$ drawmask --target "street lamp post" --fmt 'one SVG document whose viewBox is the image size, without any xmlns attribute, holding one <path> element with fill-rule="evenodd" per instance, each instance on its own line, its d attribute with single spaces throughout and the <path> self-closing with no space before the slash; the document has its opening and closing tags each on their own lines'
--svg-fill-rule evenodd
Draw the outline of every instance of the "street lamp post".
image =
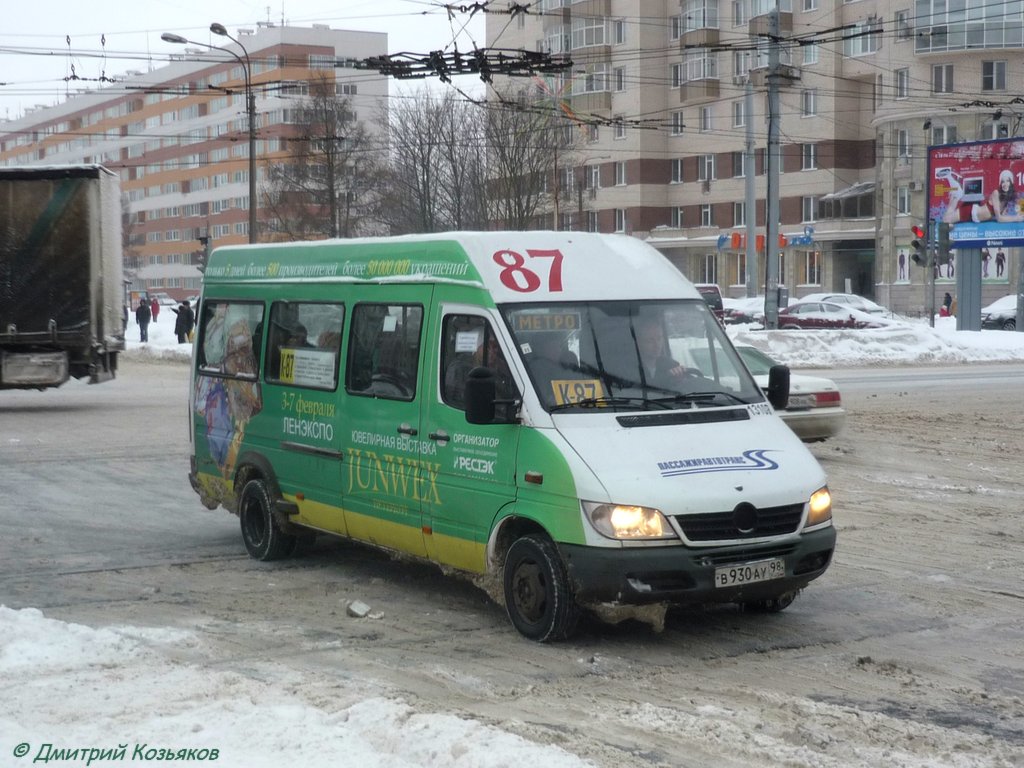
<svg viewBox="0 0 1024 768">
<path fill-rule="evenodd" d="M 247 49 L 241 42 L 229 34 L 223 25 L 215 22 L 210 25 L 210 31 L 214 34 L 226 37 L 241 48 L 243 56 L 228 48 L 190 40 L 182 36 L 171 33 L 163 33 L 160 38 L 168 43 L 200 45 L 207 48 L 221 50 L 233 56 L 243 67 L 248 128 L 249 204 L 249 243 L 257 243 L 256 143 L 256 120 L 255 97 L 252 81 L 251 62 Z"/>
</svg>

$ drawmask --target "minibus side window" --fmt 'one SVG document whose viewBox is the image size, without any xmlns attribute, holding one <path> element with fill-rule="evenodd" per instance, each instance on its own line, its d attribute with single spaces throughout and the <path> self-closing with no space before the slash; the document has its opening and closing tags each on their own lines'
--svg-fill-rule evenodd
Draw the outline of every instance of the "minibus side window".
<svg viewBox="0 0 1024 768">
<path fill-rule="evenodd" d="M 261 332 L 264 307 L 258 303 L 209 300 L 203 301 L 199 327 L 198 348 L 197 353 L 199 370 L 204 373 L 225 375 L 243 379 L 256 379 L 259 371 L 260 355 L 259 339 Z"/>
<path fill-rule="evenodd" d="M 352 394 L 411 401 L 415 396 L 423 312 L 422 305 L 359 304 L 354 308 L 350 328 L 349 357 L 346 369 L 346 390 Z"/>
<path fill-rule="evenodd" d="M 453 407 L 464 411 L 465 382 L 470 370 L 482 365 L 493 370 L 496 375 L 496 396 L 498 400 L 514 400 L 519 396 L 508 365 L 498 343 L 493 328 L 484 317 L 465 315 L 449 315 L 444 320 L 440 370 L 442 400 Z"/>
<path fill-rule="evenodd" d="M 337 385 L 338 362 L 345 306 L 338 304 L 286 302 L 279 301 L 271 305 L 267 336 L 268 340 L 265 379 L 272 383 L 334 391 Z"/>
</svg>

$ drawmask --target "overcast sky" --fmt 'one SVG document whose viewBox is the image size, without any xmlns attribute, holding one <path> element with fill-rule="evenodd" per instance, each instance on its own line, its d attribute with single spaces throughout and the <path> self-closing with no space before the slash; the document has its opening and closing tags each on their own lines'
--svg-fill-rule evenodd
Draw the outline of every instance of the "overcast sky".
<svg viewBox="0 0 1024 768">
<path fill-rule="evenodd" d="M 457 14 L 450 20 L 439 2 L 428 0 L 273 0 L 102 0 L 96 3 L 77 0 L 5 1 L 0 36 L 0 119 L 19 117 L 23 110 L 38 104 L 51 105 L 62 100 L 68 88 L 64 78 L 73 76 L 100 84 L 100 77 L 115 77 L 130 69 L 145 70 L 163 65 L 170 53 L 181 53 L 181 47 L 160 41 L 162 32 L 173 32 L 201 42 L 210 39 L 209 23 L 220 22 L 231 32 L 268 21 L 298 26 L 326 24 L 332 28 L 386 32 L 389 36 L 389 54 L 404 51 L 419 53 L 446 48 L 456 39 L 461 51 L 484 45 L 484 15 Z M 223 43 L 223 38 L 213 38 L 210 42 Z"/>
</svg>

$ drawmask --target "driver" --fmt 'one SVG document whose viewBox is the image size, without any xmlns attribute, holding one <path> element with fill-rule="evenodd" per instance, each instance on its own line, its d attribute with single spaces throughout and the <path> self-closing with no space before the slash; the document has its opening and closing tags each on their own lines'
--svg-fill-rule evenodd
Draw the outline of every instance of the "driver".
<svg viewBox="0 0 1024 768">
<path fill-rule="evenodd" d="M 638 349 L 645 383 L 649 386 L 672 389 L 678 388 L 687 374 L 687 369 L 665 353 L 665 340 L 663 330 L 657 318 L 647 317 L 638 319 L 634 329 Z"/>
</svg>

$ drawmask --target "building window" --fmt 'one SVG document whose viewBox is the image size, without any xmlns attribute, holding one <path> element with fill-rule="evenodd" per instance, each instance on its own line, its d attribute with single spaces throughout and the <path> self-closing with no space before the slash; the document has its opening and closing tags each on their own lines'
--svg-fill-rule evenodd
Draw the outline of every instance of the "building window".
<svg viewBox="0 0 1024 768">
<path fill-rule="evenodd" d="M 698 157 L 698 179 L 702 181 L 709 181 L 716 178 L 715 171 L 715 154 L 706 154 Z"/>
<path fill-rule="evenodd" d="M 733 16 L 733 26 L 739 26 L 746 25 L 748 21 L 747 8 L 747 0 L 733 0 L 732 4 Z"/>
<path fill-rule="evenodd" d="M 877 17 L 870 17 L 865 20 L 854 24 L 852 28 L 844 34 L 844 56 L 849 57 L 857 57 L 871 54 L 879 50 L 881 43 L 881 35 L 882 29 L 881 20 Z"/>
<path fill-rule="evenodd" d="M 719 25 L 718 18 L 718 0 L 683 0 L 682 7 L 682 22 L 684 32 L 693 30 L 711 28 L 717 29 Z"/>
<path fill-rule="evenodd" d="M 746 214 L 745 202 L 733 202 L 733 227 L 741 227 L 746 225 Z"/>
<path fill-rule="evenodd" d="M 744 152 L 740 151 L 734 151 L 732 154 L 732 169 L 733 171 L 732 176 L 735 178 L 741 178 L 745 176 Z"/>
<path fill-rule="evenodd" d="M 817 286 L 821 284 L 821 256 L 819 251 L 806 251 L 804 257 L 804 284 Z"/>
<path fill-rule="evenodd" d="M 696 81 L 712 79 L 718 80 L 717 54 L 704 51 L 697 51 L 686 54 L 684 64 L 686 81 Z"/>
<path fill-rule="evenodd" d="M 897 156 L 903 165 L 908 161 L 912 153 L 912 148 L 909 130 L 905 129 L 896 129 L 896 138 Z"/>
<path fill-rule="evenodd" d="M 613 38 L 614 44 L 619 45 L 626 43 L 626 24 L 624 19 L 616 19 L 612 21 L 613 33 Z M 524 13 L 519 14 L 521 20 L 526 14 Z"/>
<path fill-rule="evenodd" d="M 713 114 L 712 107 L 708 106 L 699 108 L 699 128 L 700 132 L 710 132 L 713 128 Z"/>
<path fill-rule="evenodd" d="M 684 227 L 684 222 L 683 207 L 676 206 L 672 208 L 670 212 L 670 226 L 676 229 L 680 229 Z"/>
<path fill-rule="evenodd" d="M 683 158 L 673 158 L 671 161 L 671 182 L 675 184 L 682 183 L 683 181 Z"/>
<path fill-rule="evenodd" d="M 700 227 L 710 227 L 714 226 L 713 221 L 713 209 L 711 204 L 700 204 Z"/>
<path fill-rule="evenodd" d="M 902 68 L 895 71 L 895 95 L 896 99 L 905 99 L 909 97 L 909 68 Z"/>
<path fill-rule="evenodd" d="M 617 92 L 621 92 L 625 90 L 625 67 L 617 67 L 613 69 L 613 78 L 614 90 Z"/>
<path fill-rule="evenodd" d="M 801 90 L 801 114 L 805 117 L 817 115 L 817 88 L 810 88 Z"/>
<path fill-rule="evenodd" d="M 813 42 L 803 46 L 803 66 L 817 64 L 819 61 L 820 50 L 818 44 Z"/>
<path fill-rule="evenodd" d="M 716 254 L 712 253 L 708 253 L 704 255 L 701 273 L 701 282 L 710 284 L 714 284 L 718 282 L 717 275 L 717 261 Z"/>
<path fill-rule="evenodd" d="M 599 139 L 599 129 L 598 125 L 594 124 L 590 124 L 586 126 L 587 141 L 591 143 L 597 142 Z"/>
<path fill-rule="evenodd" d="M 909 18 L 909 10 L 899 10 L 895 12 L 894 18 L 896 33 L 896 41 L 906 40 L 910 38 L 912 34 Z"/>
<path fill-rule="evenodd" d="M 734 273 L 736 276 L 736 281 L 732 284 L 739 286 L 746 284 L 746 257 L 744 253 L 737 253 L 734 258 Z"/>
<path fill-rule="evenodd" d="M 896 197 L 897 203 L 897 214 L 902 215 L 910 215 L 910 192 L 909 187 L 904 185 L 897 188 L 897 193 Z"/>
<path fill-rule="evenodd" d="M 626 211 L 623 209 L 615 209 L 615 232 L 626 232 Z"/>
<path fill-rule="evenodd" d="M 670 37 L 671 41 L 677 41 L 682 35 L 682 21 L 679 15 L 669 17 Z"/>
<path fill-rule="evenodd" d="M 803 196 L 801 200 L 802 204 L 802 222 L 813 222 L 817 219 L 815 217 L 817 202 L 817 198 L 813 196 Z"/>
<path fill-rule="evenodd" d="M 571 45 L 573 49 L 605 45 L 608 41 L 607 36 L 606 23 L 603 17 L 572 18 L 571 39 Z"/>
<path fill-rule="evenodd" d="M 674 136 L 682 135 L 684 132 L 685 125 L 682 111 L 672 112 L 672 117 L 671 134 Z"/>
<path fill-rule="evenodd" d="M 817 168 L 816 161 L 816 149 L 817 145 L 813 143 L 807 143 L 802 145 L 802 170 L 814 170 Z"/>
<path fill-rule="evenodd" d="M 619 116 L 615 118 L 613 123 L 614 129 L 613 137 L 617 140 L 624 139 L 626 135 L 625 123 L 622 117 Z"/>
<path fill-rule="evenodd" d="M 684 81 L 684 74 L 683 65 L 680 63 L 671 64 L 670 71 L 670 80 L 672 88 L 680 88 Z"/>
<path fill-rule="evenodd" d="M 932 94 L 953 93 L 953 77 L 954 71 L 953 64 L 932 65 Z"/>
<path fill-rule="evenodd" d="M 587 227 L 587 231 L 592 232 L 599 232 L 598 211 L 586 211 Z"/>
<path fill-rule="evenodd" d="M 1006 90 L 1006 61 L 982 61 L 982 91 L 1002 91 Z"/>
<path fill-rule="evenodd" d="M 617 161 L 614 166 L 615 168 L 615 186 L 622 186 L 626 185 L 626 165 L 624 161 Z"/>
<path fill-rule="evenodd" d="M 600 165 L 595 164 L 587 167 L 586 171 L 588 175 L 587 188 L 591 190 L 596 190 L 600 188 Z"/>
<path fill-rule="evenodd" d="M 745 112 L 745 102 L 741 100 L 732 102 L 732 111 L 733 127 L 742 127 L 746 125 Z"/>
<path fill-rule="evenodd" d="M 955 143 L 957 140 L 957 133 L 955 125 L 933 125 L 931 131 L 931 144 L 936 145 Z"/>
<path fill-rule="evenodd" d="M 991 140 L 1003 138 L 1007 138 L 1009 134 L 1009 127 L 1007 123 L 1000 121 L 992 121 L 985 123 L 982 127 L 981 140 Z"/>
</svg>

